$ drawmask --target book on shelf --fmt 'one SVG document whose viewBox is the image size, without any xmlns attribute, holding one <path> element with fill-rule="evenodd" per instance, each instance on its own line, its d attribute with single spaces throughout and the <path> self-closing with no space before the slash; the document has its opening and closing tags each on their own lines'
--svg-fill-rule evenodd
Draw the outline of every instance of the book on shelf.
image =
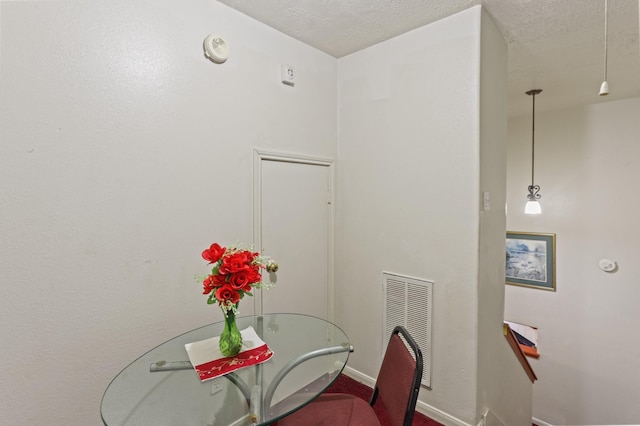
<svg viewBox="0 0 640 426">
<path fill-rule="evenodd" d="M 536 358 L 539 358 L 538 345 L 538 334 L 537 329 L 538 328 L 518 323 L 509 321 L 504 321 L 504 323 L 508 324 L 515 336 L 523 352 L 528 356 Z"/>
</svg>

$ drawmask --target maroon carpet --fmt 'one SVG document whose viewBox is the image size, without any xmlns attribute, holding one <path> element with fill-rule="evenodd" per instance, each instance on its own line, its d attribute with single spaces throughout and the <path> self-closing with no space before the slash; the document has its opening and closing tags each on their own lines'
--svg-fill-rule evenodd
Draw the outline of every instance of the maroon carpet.
<svg viewBox="0 0 640 426">
<path fill-rule="evenodd" d="M 372 389 L 365 385 L 343 374 L 341 374 L 336 380 L 325 392 L 332 393 L 344 393 L 354 395 L 363 399 L 369 402 L 372 393 Z M 427 417 L 416 411 L 412 425 L 415 426 L 442 426 L 441 424 Z M 379 399 L 374 405 L 374 409 L 380 420 L 382 426 L 389 426 L 390 424 L 384 408 Z"/>
</svg>

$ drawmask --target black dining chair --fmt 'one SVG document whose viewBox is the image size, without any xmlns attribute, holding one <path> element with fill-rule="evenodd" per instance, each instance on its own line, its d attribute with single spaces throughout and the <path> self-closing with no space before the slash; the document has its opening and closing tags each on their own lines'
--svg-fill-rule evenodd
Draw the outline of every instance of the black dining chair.
<svg viewBox="0 0 640 426">
<path fill-rule="evenodd" d="M 373 426 L 381 424 L 373 408 L 376 401 L 380 399 L 387 413 L 392 426 L 411 426 L 414 414 L 422 377 L 423 363 L 421 350 L 405 328 L 401 326 L 396 326 L 391 334 L 373 391 L 369 402 L 352 395 L 324 393 L 303 408 L 277 422 L 277 426 Z"/>
</svg>

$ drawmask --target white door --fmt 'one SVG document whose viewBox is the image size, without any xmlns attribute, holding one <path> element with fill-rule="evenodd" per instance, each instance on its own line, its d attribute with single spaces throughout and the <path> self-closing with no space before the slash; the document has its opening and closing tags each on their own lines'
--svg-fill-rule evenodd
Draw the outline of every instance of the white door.
<svg viewBox="0 0 640 426">
<path fill-rule="evenodd" d="M 277 155 L 257 152 L 259 164 L 257 168 L 256 186 L 258 205 L 256 224 L 260 249 L 278 263 L 279 269 L 276 274 L 276 286 L 257 295 L 262 301 L 263 313 L 290 312 L 307 314 L 331 320 L 332 270 L 332 200 L 333 170 L 331 161 L 313 161 L 293 156 L 282 157 Z"/>
</svg>

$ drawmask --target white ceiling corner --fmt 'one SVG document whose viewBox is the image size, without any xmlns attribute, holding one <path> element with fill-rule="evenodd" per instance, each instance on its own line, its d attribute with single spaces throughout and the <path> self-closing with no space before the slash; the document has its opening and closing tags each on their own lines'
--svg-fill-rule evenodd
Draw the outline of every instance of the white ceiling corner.
<svg viewBox="0 0 640 426">
<path fill-rule="evenodd" d="M 536 106 L 540 111 L 566 108 L 613 100 L 640 96 L 639 0 L 609 0 L 608 66 L 609 96 L 599 97 L 598 91 L 603 78 L 604 58 L 604 0 L 321 0 L 217 0 L 284 33 L 337 58 L 341 57 L 479 4 L 483 5 L 501 30 L 508 45 L 508 65 L 509 109 L 511 116 L 530 114 L 530 98 L 524 92 L 533 88 L 541 88 L 545 92 L 537 99 Z"/>
</svg>

